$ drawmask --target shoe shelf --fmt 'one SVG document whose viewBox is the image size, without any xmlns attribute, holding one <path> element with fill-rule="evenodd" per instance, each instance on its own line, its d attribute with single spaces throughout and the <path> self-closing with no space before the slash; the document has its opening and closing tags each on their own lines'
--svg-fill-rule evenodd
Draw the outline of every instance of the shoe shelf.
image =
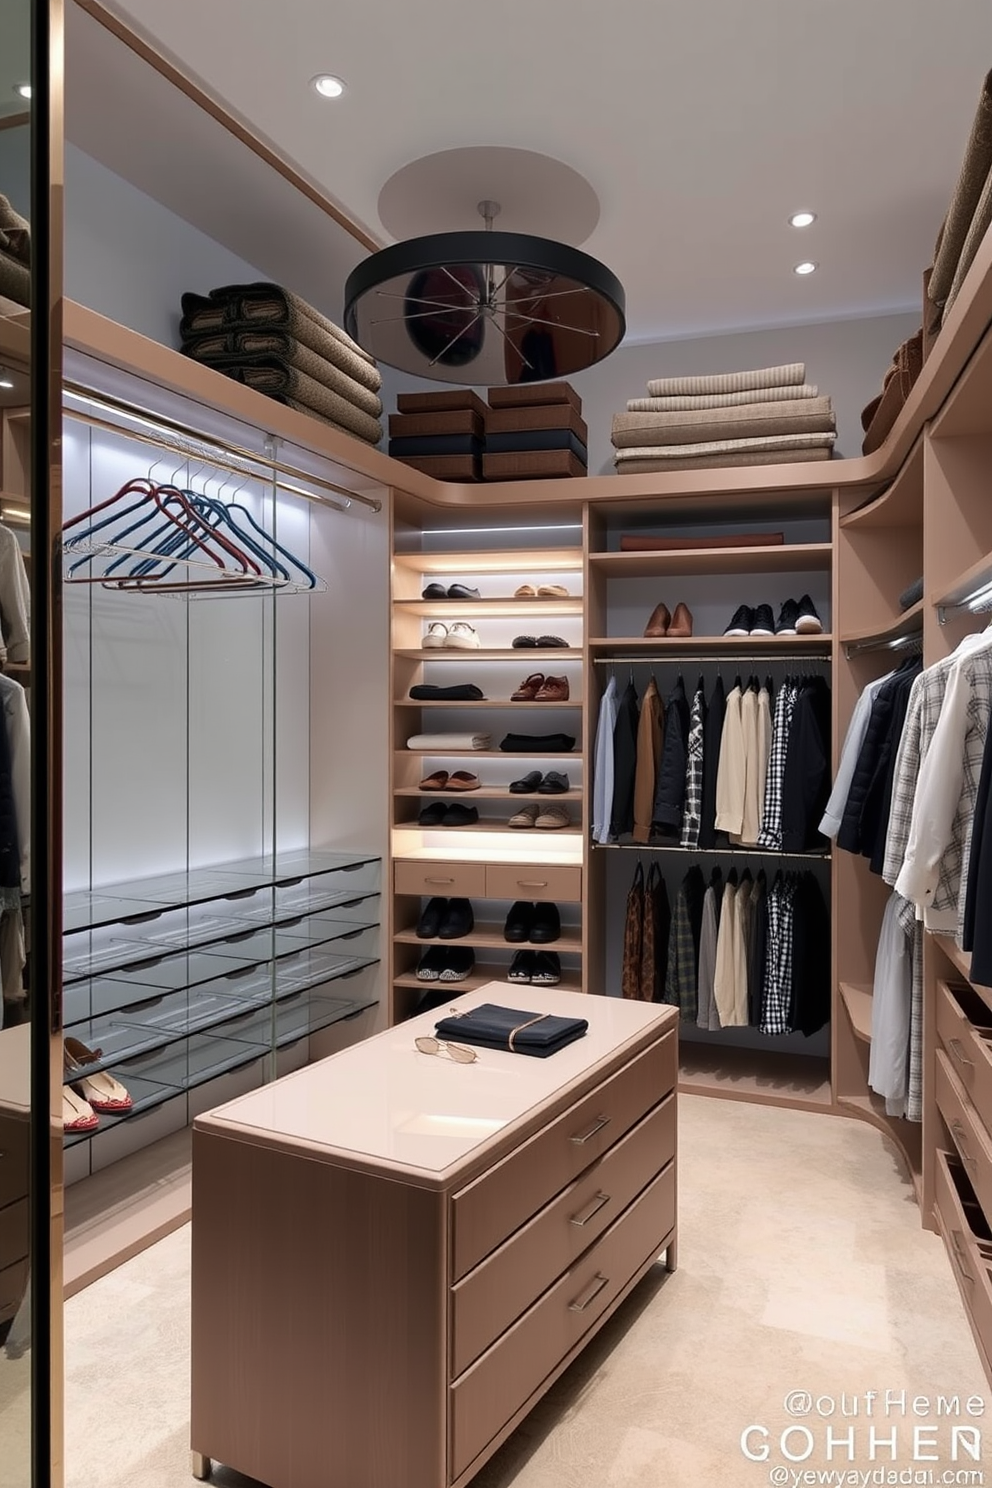
<svg viewBox="0 0 992 1488">
<path fill-rule="evenodd" d="M 554 942 L 510 942 L 505 939 L 502 925 L 498 923 L 477 921 L 471 933 L 456 939 L 419 938 L 414 928 L 401 929 L 394 936 L 396 943 L 422 947 L 437 945 L 445 947 L 465 946 L 477 949 L 497 949 L 510 952 L 526 949 L 581 954 L 582 947 L 581 932 L 577 927 L 563 926 L 559 936 Z"/>
<path fill-rule="evenodd" d="M 833 544 L 825 543 L 791 543 L 763 546 L 666 550 L 662 551 L 626 552 L 617 551 L 589 553 L 590 572 L 612 578 L 658 577 L 697 574 L 725 574 L 829 571 L 832 563 Z"/>
<path fill-rule="evenodd" d="M 522 710 L 540 710 L 561 709 L 582 710 L 582 699 L 571 699 L 560 701 L 513 701 L 502 697 L 502 699 L 468 700 L 425 700 L 403 699 L 395 701 L 394 706 L 415 709 L 481 710 L 509 709 L 515 712 Z"/>
<path fill-rule="evenodd" d="M 827 633 L 810 635 L 778 636 L 696 636 L 684 638 L 604 637 L 593 638 L 588 642 L 591 652 L 606 659 L 619 653 L 643 655 L 644 659 L 686 656 L 701 653 L 715 657 L 768 657 L 781 656 L 787 659 L 792 653 L 830 656 L 833 637 Z"/>
<path fill-rule="evenodd" d="M 554 751 L 546 752 L 503 751 L 496 749 L 475 750 L 471 749 L 450 749 L 430 747 L 397 751 L 399 758 L 426 757 L 444 759 L 458 757 L 482 759 L 517 760 L 521 761 L 540 760 L 570 760 L 580 763 L 583 757 L 582 753 L 577 751 Z M 465 792 L 457 794 L 474 794 L 474 792 Z"/>
<path fill-rule="evenodd" d="M 487 800 L 499 800 L 509 804 L 516 803 L 517 808 L 526 803 L 563 802 L 577 802 L 583 799 L 584 793 L 574 787 L 565 792 L 541 794 L 537 792 L 526 793 L 510 792 L 507 786 L 483 786 L 476 790 L 466 791 L 422 791 L 419 786 L 398 787 L 394 788 L 394 797 L 420 798 L 426 801 L 441 800 L 448 804 L 461 800 L 466 804 Z"/>
<path fill-rule="evenodd" d="M 869 986 L 857 985 L 841 981 L 839 985 L 840 996 L 847 1013 L 856 1038 L 863 1042 L 871 1043 L 873 998 L 872 990 Z"/>
<path fill-rule="evenodd" d="M 542 662 L 581 661 L 584 653 L 580 647 L 532 647 L 487 649 L 483 648 L 463 649 L 441 647 L 422 649 L 396 649 L 393 656 L 401 659 L 416 661 L 459 661 L 463 663 L 481 661 L 514 661 L 526 664 L 539 658 Z"/>
<path fill-rule="evenodd" d="M 581 572 L 583 568 L 583 552 L 581 547 L 498 549 L 451 552 L 396 552 L 393 556 L 394 567 L 427 576 L 440 575 L 474 576 L 494 573 Z"/>
<path fill-rule="evenodd" d="M 412 988 L 424 993 L 433 990 L 450 990 L 453 997 L 472 991 L 492 981 L 502 982 L 509 991 L 526 992 L 531 984 L 525 982 L 509 981 L 506 975 L 509 964 L 476 963 L 476 967 L 472 974 L 459 981 L 426 981 L 418 979 L 414 972 L 402 973 L 393 980 L 396 988 Z M 583 988 L 581 974 L 563 968 L 560 981 L 554 984 L 564 991 L 582 992 Z M 545 946 L 516 945 L 507 947 L 508 951 L 528 950 L 557 951 L 557 944 Z"/>
<path fill-rule="evenodd" d="M 844 647 L 856 647 L 860 649 L 883 649 L 893 642 L 904 640 L 917 634 L 922 638 L 925 601 L 920 600 L 901 614 L 896 620 L 889 625 L 881 628 L 877 626 L 842 632 L 840 639 Z"/>
<path fill-rule="evenodd" d="M 490 598 L 472 599 L 398 600 L 394 602 L 397 612 L 431 618 L 469 621 L 480 618 L 551 618 L 565 616 L 581 616 L 583 612 L 583 601 L 580 595 L 566 598 L 518 598 L 504 596 Z"/>
</svg>

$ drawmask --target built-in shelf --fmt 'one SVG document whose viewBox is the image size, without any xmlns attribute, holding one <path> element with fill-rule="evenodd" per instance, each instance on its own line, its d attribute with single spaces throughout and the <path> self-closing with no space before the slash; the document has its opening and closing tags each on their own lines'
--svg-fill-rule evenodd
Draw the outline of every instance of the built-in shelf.
<svg viewBox="0 0 992 1488">
<path fill-rule="evenodd" d="M 991 429 L 989 390 L 992 385 L 992 331 L 987 331 L 969 363 L 966 375 L 960 378 L 931 424 L 931 437 L 935 439 L 961 438 L 990 435 Z"/>
<path fill-rule="evenodd" d="M 590 553 L 590 571 L 612 577 L 644 577 L 687 574 L 711 574 L 826 571 L 831 568 L 833 544 L 825 543 L 798 543 L 740 547 L 686 549 L 651 551 Z"/>
<path fill-rule="evenodd" d="M 521 661 L 525 664 L 539 660 L 548 664 L 565 660 L 580 661 L 584 653 L 577 647 L 531 647 L 492 649 L 475 649 L 463 650 L 454 648 L 440 647 L 424 649 L 397 649 L 393 654 L 399 658 L 415 661 L 458 661 L 464 664 L 480 661 Z"/>
<path fill-rule="evenodd" d="M 924 484 L 924 443 L 921 433 L 896 477 L 880 494 L 840 518 L 840 526 L 843 531 L 906 527 L 922 527 Z"/>
<path fill-rule="evenodd" d="M 413 830 L 420 832 L 462 833 L 495 833 L 511 835 L 518 839 L 536 836 L 541 839 L 548 837 L 564 838 L 580 836 L 582 829 L 581 819 L 574 819 L 568 827 L 550 828 L 511 828 L 506 819 L 491 818 L 468 824 L 446 826 L 442 823 L 433 825 L 422 825 L 415 819 L 395 823 L 396 829 Z M 545 802 L 560 801 L 561 797 L 546 796 L 539 799 Z"/>
<path fill-rule="evenodd" d="M 531 751 L 502 751 L 498 749 L 475 750 L 438 747 L 408 748 L 399 752 L 399 757 L 429 757 L 446 758 L 451 757 L 485 759 L 498 759 L 506 761 L 540 759 L 582 761 L 582 753 L 575 751 L 549 751 L 538 749 Z"/>
<path fill-rule="evenodd" d="M 892 644 L 918 636 L 922 637 L 924 601 L 920 600 L 901 614 L 898 619 L 883 628 L 875 626 L 855 631 L 844 632 L 840 639 L 845 648 L 860 650 L 883 650 L 887 648 L 899 649 Z"/>
<path fill-rule="evenodd" d="M 830 656 L 832 637 L 823 633 L 811 635 L 759 637 L 700 636 L 685 638 L 603 637 L 593 638 L 588 643 L 591 651 L 607 658 L 620 653 L 629 653 L 648 660 L 654 655 L 660 658 L 701 653 L 716 659 L 722 656 L 735 657 L 759 656 L 765 658 L 780 656 L 787 660 L 792 653 Z"/>
<path fill-rule="evenodd" d="M 504 982 L 508 993 L 525 997 L 530 988 L 530 983 L 512 982 L 506 979 L 507 964 L 485 965 L 476 962 L 476 968 L 471 975 L 458 982 L 427 982 L 418 980 L 413 972 L 400 974 L 393 980 L 396 987 L 417 989 L 423 993 L 442 990 L 453 998 L 466 992 L 473 991 L 491 981 Z M 579 992 L 583 990 L 582 977 L 576 973 L 563 969 L 560 982 L 556 984 L 560 990 Z M 557 951 L 557 944 L 544 947 L 523 945 L 507 946 L 507 951 L 534 950 Z M 463 942 L 447 942 L 446 944 L 457 945 Z M 443 1009 L 438 1009 L 438 1016 L 443 1016 Z"/>
<path fill-rule="evenodd" d="M 539 710 L 562 709 L 580 710 L 583 706 L 582 699 L 573 698 L 562 701 L 513 701 L 507 698 L 478 700 L 418 700 L 406 698 L 395 702 L 394 706 L 414 709 L 483 710 L 501 709 L 520 710 Z"/>
<path fill-rule="evenodd" d="M 394 553 L 393 561 L 395 567 L 428 575 L 455 574 L 473 576 L 491 573 L 508 573 L 581 571 L 583 567 L 583 552 L 581 547 L 561 548 L 494 549 L 489 551 L 427 552 Z"/>
<path fill-rule="evenodd" d="M 688 857 L 705 856 L 735 857 L 743 859 L 755 857 L 772 859 L 829 862 L 831 858 L 829 851 L 815 850 L 791 853 L 776 849 L 743 846 L 739 844 L 713 848 L 685 847 L 678 843 L 665 843 L 651 842 L 642 844 L 634 842 L 624 843 L 591 843 L 593 850 L 645 852 L 666 852 L 682 854 Z"/>
<path fill-rule="evenodd" d="M 865 1042 L 871 1042 L 873 1000 L 871 988 L 844 982 L 840 982 L 839 987 L 842 1002 L 846 1009 L 856 1037 Z"/>
<path fill-rule="evenodd" d="M 786 1050 L 776 1051 L 770 1038 L 768 1049 L 748 1049 L 708 1042 L 704 1043 L 683 1039 L 680 1043 L 679 1093 L 704 1095 L 805 1109 L 822 1109 L 831 1105 L 829 1062 L 826 1058 L 798 1055 Z"/>
<path fill-rule="evenodd" d="M 447 805 L 461 799 L 467 804 L 487 800 L 504 801 L 508 804 L 516 803 L 517 807 L 528 802 L 535 803 L 581 801 L 585 793 L 580 790 L 571 789 L 563 793 L 545 794 L 535 791 L 527 793 L 511 792 L 507 786 L 482 786 L 478 789 L 469 791 L 424 791 L 418 786 L 394 788 L 394 795 L 398 797 L 416 797 L 425 800 L 443 800 Z"/>
<path fill-rule="evenodd" d="M 416 945 L 424 947 L 434 944 L 444 946 L 466 945 L 475 948 L 504 950 L 510 952 L 529 949 L 581 954 L 581 933 L 577 928 L 563 927 L 560 937 L 553 942 L 545 944 L 509 942 L 504 938 L 501 924 L 477 922 L 472 932 L 455 940 L 421 939 L 417 937 L 414 929 L 400 930 L 394 937 L 397 943 Z"/>
<path fill-rule="evenodd" d="M 506 596 L 490 598 L 471 599 L 395 600 L 394 605 L 397 612 L 444 620 L 461 621 L 484 618 L 545 619 L 583 615 L 583 601 L 581 596 L 565 598 L 517 598 Z"/>
<path fill-rule="evenodd" d="M 937 609 L 961 607 L 980 591 L 992 586 L 992 553 L 986 553 L 961 573 L 940 593 L 930 598 L 930 604 Z M 989 601 L 988 596 L 983 596 L 983 609 Z"/>
</svg>

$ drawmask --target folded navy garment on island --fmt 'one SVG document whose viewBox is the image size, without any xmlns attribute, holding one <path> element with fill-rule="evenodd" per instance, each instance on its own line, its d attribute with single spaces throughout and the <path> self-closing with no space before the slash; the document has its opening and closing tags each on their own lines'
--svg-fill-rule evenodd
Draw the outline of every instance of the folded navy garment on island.
<svg viewBox="0 0 992 1488">
<path fill-rule="evenodd" d="M 585 1034 L 588 1028 L 587 1020 L 514 1009 L 492 1004 L 483 1004 L 459 1016 L 446 1017 L 436 1024 L 437 1036 L 443 1040 L 479 1046 L 537 1057 L 547 1057 Z"/>
<path fill-rule="evenodd" d="M 532 735 L 528 734 L 508 733 L 500 743 L 499 749 L 504 752 L 517 752 L 527 754 L 550 753 L 567 753 L 573 749 L 576 741 L 575 737 L 564 734 Z"/>
</svg>

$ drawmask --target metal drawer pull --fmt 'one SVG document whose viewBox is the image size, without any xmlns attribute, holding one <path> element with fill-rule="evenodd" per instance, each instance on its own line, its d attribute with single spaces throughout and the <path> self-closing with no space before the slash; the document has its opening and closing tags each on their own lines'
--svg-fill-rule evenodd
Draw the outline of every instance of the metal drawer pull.
<svg viewBox="0 0 992 1488">
<path fill-rule="evenodd" d="M 584 1145 L 594 1137 L 600 1131 L 609 1124 L 610 1118 L 606 1116 L 599 1116 L 588 1130 L 583 1133 L 577 1135 L 573 1135 L 569 1140 L 576 1145 Z"/>
<path fill-rule="evenodd" d="M 965 1057 L 960 1041 L 957 1038 L 949 1039 L 948 1046 L 949 1051 L 958 1063 L 969 1068 L 973 1068 L 973 1062 Z"/>
<path fill-rule="evenodd" d="M 970 1284 L 974 1284 L 975 1279 L 967 1269 L 964 1263 L 967 1253 L 960 1232 L 952 1229 L 951 1235 L 956 1261 L 961 1274 Z"/>
<path fill-rule="evenodd" d="M 584 1227 L 610 1200 L 610 1195 L 598 1191 L 584 1210 L 570 1217 L 569 1223 L 577 1227 Z"/>
<path fill-rule="evenodd" d="M 425 877 L 425 883 L 442 885 L 447 884 L 449 885 L 454 883 L 454 879 L 451 877 Z"/>
<path fill-rule="evenodd" d="M 956 1119 L 951 1122 L 951 1129 L 957 1140 L 961 1155 L 966 1165 L 972 1169 L 976 1168 L 976 1159 L 969 1154 L 966 1141 L 966 1132 L 960 1120 Z"/>
<path fill-rule="evenodd" d="M 543 888 L 548 887 L 548 880 L 517 880 L 517 886 L 524 888 Z"/>
<path fill-rule="evenodd" d="M 570 1311 L 580 1313 L 586 1310 L 591 1304 L 595 1298 L 609 1283 L 609 1279 L 597 1273 L 592 1282 L 585 1292 L 568 1305 Z"/>
</svg>

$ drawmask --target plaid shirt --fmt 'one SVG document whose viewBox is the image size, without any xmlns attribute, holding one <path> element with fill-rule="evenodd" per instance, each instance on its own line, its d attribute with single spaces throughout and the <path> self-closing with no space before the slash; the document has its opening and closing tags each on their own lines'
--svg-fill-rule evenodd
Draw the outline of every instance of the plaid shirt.
<svg viewBox="0 0 992 1488">
<path fill-rule="evenodd" d="M 670 935 L 663 1002 L 680 1008 L 681 1017 L 686 1020 L 695 1020 L 697 1012 L 697 960 L 686 885 L 684 880 L 678 893 Z"/>
<path fill-rule="evenodd" d="M 703 744 L 706 709 L 704 690 L 701 684 L 695 692 L 691 709 L 687 754 L 685 801 L 680 845 L 684 848 L 694 848 L 698 846 L 702 812 L 703 770 Z"/>
<path fill-rule="evenodd" d="M 789 1013 L 792 991 L 792 968 L 793 956 L 792 939 L 796 880 L 792 876 L 776 881 L 769 892 L 767 900 L 768 936 L 759 1031 L 766 1034 L 784 1034 L 790 1032 Z"/>
<path fill-rule="evenodd" d="M 786 678 L 778 692 L 775 705 L 771 746 L 766 779 L 762 823 L 757 846 L 781 851 L 783 838 L 782 831 L 783 790 L 789 737 L 792 718 L 799 693 L 798 685 L 791 678 Z"/>
</svg>

